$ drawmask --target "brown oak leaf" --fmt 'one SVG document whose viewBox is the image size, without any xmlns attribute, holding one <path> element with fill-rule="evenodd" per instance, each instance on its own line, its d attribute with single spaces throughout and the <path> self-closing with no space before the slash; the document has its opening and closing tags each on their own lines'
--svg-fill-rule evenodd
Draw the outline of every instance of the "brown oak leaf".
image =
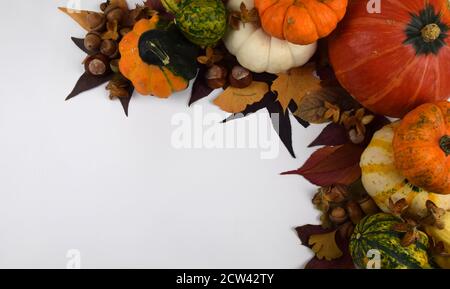
<svg viewBox="0 0 450 289">
<path fill-rule="evenodd" d="M 348 238 L 344 238 L 339 234 L 335 234 L 335 240 L 336 244 L 339 249 L 344 254 L 340 257 L 332 260 L 328 260 L 325 258 L 319 259 L 316 255 L 307 263 L 305 267 L 307 269 L 354 269 L 355 267 L 352 259 L 349 252 L 349 242 Z M 309 248 L 313 247 L 309 244 L 311 236 L 316 235 L 331 233 L 334 231 L 329 229 L 325 229 L 320 225 L 304 225 L 295 229 L 299 238 L 300 238 L 302 245 L 303 245 Z"/>
<path fill-rule="evenodd" d="M 324 147 L 314 152 L 300 169 L 283 173 L 282 175 L 298 174 L 302 176 L 312 183 L 319 186 L 328 186 L 336 184 L 349 185 L 358 179 L 361 175 L 361 170 L 359 164 L 360 158 L 364 148 L 350 143 L 343 144 L 345 145 L 331 147 L 331 146 Z"/>
<path fill-rule="evenodd" d="M 344 254 L 340 249 L 336 243 L 336 234 L 337 230 L 328 233 L 311 235 L 309 238 L 308 243 L 311 247 L 311 249 L 315 254 L 318 259 L 322 259 L 331 260 L 339 258 Z"/>
<path fill-rule="evenodd" d="M 229 86 L 227 89 L 214 100 L 214 104 L 218 106 L 224 111 L 231 113 L 238 113 L 244 111 L 246 107 L 260 101 L 269 90 L 268 84 L 263 82 L 253 81 L 251 85 L 247 87 L 242 89 Z"/>
<path fill-rule="evenodd" d="M 278 100 L 282 106 L 282 108 L 286 111 L 291 101 L 294 101 L 297 105 L 298 108 L 302 99 L 307 95 L 321 88 L 320 79 L 314 75 L 315 67 L 314 63 L 310 63 L 302 67 L 294 68 L 285 73 L 278 74 L 276 79 L 273 83 L 271 90 L 278 94 Z"/>
</svg>

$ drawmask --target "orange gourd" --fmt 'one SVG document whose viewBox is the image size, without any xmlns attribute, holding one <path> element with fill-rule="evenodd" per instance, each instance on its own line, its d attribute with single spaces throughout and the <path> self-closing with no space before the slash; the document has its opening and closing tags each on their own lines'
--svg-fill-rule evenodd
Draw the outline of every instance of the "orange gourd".
<svg viewBox="0 0 450 289">
<path fill-rule="evenodd" d="M 314 43 L 320 38 L 326 37 L 336 28 L 337 24 L 345 15 L 348 0 L 255 0 L 255 6 L 260 16 L 262 28 L 269 34 L 280 39 L 285 39 L 292 43 L 304 45 Z"/>
<path fill-rule="evenodd" d="M 166 98 L 175 92 L 185 90 L 188 86 L 189 81 L 180 76 L 175 75 L 171 70 L 164 66 L 153 65 L 147 63 L 141 58 L 139 50 L 139 41 L 142 34 L 157 27 L 159 20 L 157 15 L 149 19 L 142 19 L 136 23 L 132 31 L 126 34 L 120 42 L 119 49 L 121 56 L 119 64 L 119 70 L 125 77 L 131 81 L 138 92 L 143 95 L 153 95 L 162 98 Z"/>
<path fill-rule="evenodd" d="M 398 169 L 411 183 L 428 191 L 441 194 L 450 194 L 450 158 L 448 157 L 450 153 L 450 103 L 446 101 L 423 104 L 410 112 L 402 119 L 398 128 L 396 129 L 393 141 L 395 164 Z"/>
</svg>

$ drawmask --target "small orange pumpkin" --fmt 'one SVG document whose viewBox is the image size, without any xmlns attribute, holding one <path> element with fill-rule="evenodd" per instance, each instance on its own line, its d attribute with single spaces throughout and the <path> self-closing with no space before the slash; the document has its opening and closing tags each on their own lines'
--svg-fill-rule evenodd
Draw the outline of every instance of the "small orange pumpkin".
<svg viewBox="0 0 450 289">
<path fill-rule="evenodd" d="M 423 104 L 410 112 L 402 119 L 398 128 L 396 129 L 393 141 L 395 164 L 399 171 L 414 185 L 435 193 L 446 194 L 450 194 L 450 103 L 446 101 Z"/>
<path fill-rule="evenodd" d="M 336 28 L 337 24 L 344 16 L 347 8 L 348 0 L 255 0 L 255 5 L 260 16 L 262 28 L 269 34 L 280 39 L 285 39 L 290 42 L 296 44 L 305 45 L 313 43 L 319 39 L 327 36 Z"/>
<path fill-rule="evenodd" d="M 140 57 L 139 46 L 140 37 L 146 32 L 150 30 L 156 29 L 160 18 L 156 15 L 149 19 L 143 19 L 137 22 L 131 31 L 124 36 L 119 45 L 119 49 L 121 56 L 119 63 L 119 70 L 125 77 L 131 81 L 138 92 L 143 95 L 153 95 L 162 98 L 166 98 L 175 92 L 185 90 L 188 86 L 189 81 L 180 76 L 176 75 L 165 66 L 152 65 L 147 63 Z"/>
</svg>

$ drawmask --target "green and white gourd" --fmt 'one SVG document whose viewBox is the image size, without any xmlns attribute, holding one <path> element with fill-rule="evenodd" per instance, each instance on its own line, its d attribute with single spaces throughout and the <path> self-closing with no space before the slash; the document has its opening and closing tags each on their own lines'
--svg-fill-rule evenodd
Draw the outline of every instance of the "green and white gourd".
<svg viewBox="0 0 450 289">
<path fill-rule="evenodd" d="M 400 244 L 404 233 L 400 233 L 394 230 L 393 226 L 402 222 L 400 219 L 392 215 L 384 213 L 378 213 L 378 214 L 366 217 L 356 226 L 353 234 L 350 240 L 350 253 L 356 266 L 363 269 L 368 267 L 373 268 L 372 265 L 376 268 L 378 264 L 378 269 L 424 269 L 431 268 L 427 252 L 429 245 L 428 236 L 424 233 L 418 230 L 418 240 L 412 244 L 405 247 Z M 377 260 L 375 259 L 378 255 L 380 263 L 376 264 Z M 368 264 L 371 259 L 373 264 Z"/>
</svg>

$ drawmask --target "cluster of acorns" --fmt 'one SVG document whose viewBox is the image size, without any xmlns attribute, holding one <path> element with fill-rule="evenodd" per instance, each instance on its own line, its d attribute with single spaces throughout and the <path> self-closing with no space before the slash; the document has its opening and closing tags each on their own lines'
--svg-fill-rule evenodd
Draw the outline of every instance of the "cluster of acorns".
<svg viewBox="0 0 450 289">
<path fill-rule="evenodd" d="M 206 83 L 211 89 L 227 88 L 225 87 L 230 86 L 237 88 L 245 88 L 251 85 L 253 81 L 253 75 L 251 71 L 239 65 L 234 57 L 225 49 L 219 45 L 219 47 L 214 48 L 208 47 L 205 51 L 205 56 L 198 56 L 198 62 L 202 65 L 206 66 L 207 69 L 204 75 Z"/>
<path fill-rule="evenodd" d="M 249 87 L 253 80 L 253 76 L 251 72 L 247 69 L 241 66 L 237 65 L 232 68 L 230 73 L 228 73 L 228 69 L 223 66 L 215 64 L 209 68 L 205 75 L 208 86 L 212 89 L 216 89 L 224 87 L 228 85 L 229 83 L 232 87 L 241 88 Z"/>
<path fill-rule="evenodd" d="M 313 203 L 323 214 L 321 218 L 323 227 L 334 228 L 339 227 L 347 232 L 345 234 L 348 238 L 352 233 L 355 225 L 359 223 L 365 216 L 375 214 L 379 212 L 379 209 L 371 197 L 366 194 L 354 194 L 349 187 L 342 185 L 335 185 L 327 187 L 321 187 L 313 199 Z"/>
<path fill-rule="evenodd" d="M 84 41 L 84 45 L 89 54 L 87 58 L 84 62 L 86 72 L 96 76 L 104 75 L 112 71 L 117 73 L 118 61 L 120 57 L 119 50 L 119 42 L 124 35 L 129 32 L 135 23 L 140 19 L 150 17 L 152 12 L 148 7 L 142 6 L 137 6 L 132 10 L 112 4 L 108 1 L 100 4 L 101 13 L 91 13 L 87 15 L 87 22 L 90 30 L 85 37 Z"/>
</svg>

